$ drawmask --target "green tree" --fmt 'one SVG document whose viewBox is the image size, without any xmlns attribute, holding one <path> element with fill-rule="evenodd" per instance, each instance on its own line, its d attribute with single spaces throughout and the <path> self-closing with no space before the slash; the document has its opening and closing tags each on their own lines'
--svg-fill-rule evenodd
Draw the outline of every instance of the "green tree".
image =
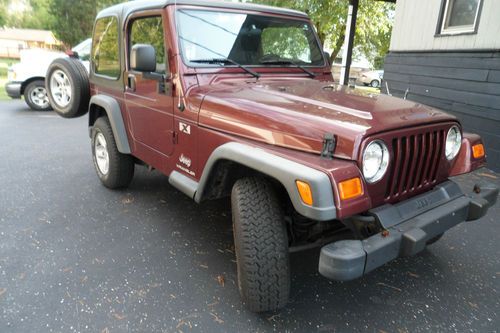
<svg viewBox="0 0 500 333">
<path fill-rule="evenodd" d="M 25 11 L 16 13 L 17 14 L 11 14 L 8 16 L 6 24 L 12 27 L 30 29 L 38 29 L 47 30 L 51 27 L 53 19 L 52 15 L 49 12 L 50 0 L 31 0 L 27 2 L 28 7 Z"/>
<path fill-rule="evenodd" d="M 8 17 L 7 15 L 8 9 L 8 5 L 9 1 L 7 0 L 0 0 L 0 27 L 2 27 L 6 25 Z"/>
<path fill-rule="evenodd" d="M 123 1 L 119 0 L 87 0 L 83 1 L 79 0 L 49 0 L 49 12 L 53 19 L 51 27 L 57 38 L 59 38 L 62 42 L 68 46 L 72 46 L 91 36 L 93 26 L 95 17 L 100 10 L 111 5 Z"/>
<path fill-rule="evenodd" d="M 327 45 L 332 49 L 331 62 L 333 62 L 342 48 L 345 38 L 345 34 L 348 5 L 348 0 L 251 0 L 252 2 L 295 9 L 308 13 L 316 28 L 319 37 L 323 45 Z M 392 24 L 392 20 L 394 9 L 394 5 L 379 1 L 369 0 L 360 0 L 355 38 L 356 51 L 361 53 L 369 60 L 373 62 L 377 57 L 384 56 L 389 47 Z"/>
</svg>

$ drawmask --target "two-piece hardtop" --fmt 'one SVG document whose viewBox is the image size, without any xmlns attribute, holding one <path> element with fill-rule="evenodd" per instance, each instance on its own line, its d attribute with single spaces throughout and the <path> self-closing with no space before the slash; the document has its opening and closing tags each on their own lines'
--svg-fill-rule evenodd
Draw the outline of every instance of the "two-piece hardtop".
<svg viewBox="0 0 500 333">
<path fill-rule="evenodd" d="M 89 113 L 89 131 L 95 168 L 102 183 L 109 188 L 125 187 L 131 182 L 136 164 L 142 164 L 168 175 L 170 184 L 198 202 L 230 196 L 231 202 L 239 289 L 245 303 L 254 311 L 274 310 L 287 304 L 290 291 L 289 252 L 320 246 L 319 272 L 332 280 L 352 280 L 398 257 L 416 254 L 441 237 L 445 231 L 459 223 L 479 219 L 497 199 L 498 189 L 490 185 L 478 185 L 467 195 L 448 177 L 469 172 L 485 165 L 485 152 L 480 136 L 464 132 L 455 118 L 439 110 L 384 95 L 377 95 L 344 88 L 333 83 L 328 59 L 306 14 L 291 10 L 233 2 L 164 0 L 159 1 L 135 1 L 111 7 L 100 12 L 95 22 L 89 77 L 78 61 L 60 58 L 52 63 L 47 74 L 47 87 L 52 106 L 61 116 L 70 118 Z"/>
</svg>

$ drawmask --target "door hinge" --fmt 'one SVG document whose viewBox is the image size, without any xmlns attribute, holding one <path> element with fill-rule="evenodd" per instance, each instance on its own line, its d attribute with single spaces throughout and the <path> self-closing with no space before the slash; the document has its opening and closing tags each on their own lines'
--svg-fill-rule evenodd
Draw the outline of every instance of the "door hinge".
<svg viewBox="0 0 500 333">
<path fill-rule="evenodd" d="M 173 144 L 177 144 L 178 142 L 178 133 L 174 131 L 172 133 L 172 142 Z"/>
<path fill-rule="evenodd" d="M 329 133 L 325 133 L 323 141 L 323 145 L 321 153 L 321 157 L 329 160 L 333 158 L 334 157 L 334 153 L 336 146 L 336 140 L 335 135 Z"/>
</svg>

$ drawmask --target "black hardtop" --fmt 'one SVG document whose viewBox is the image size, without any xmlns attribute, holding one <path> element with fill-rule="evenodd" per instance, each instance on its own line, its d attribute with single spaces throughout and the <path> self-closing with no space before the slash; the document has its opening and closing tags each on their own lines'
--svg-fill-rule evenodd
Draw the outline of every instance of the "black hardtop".
<svg viewBox="0 0 500 333">
<path fill-rule="evenodd" d="M 105 9 L 98 13 L 97 18 L 99 18 L 113 15 L 123 19 L 127 17 L 134 12 L 144 10 L 160 9 L 170 5 L 185 5 L 226 9 L 236 9 L 248 11 L 255 11 L 268 13 L 288 15 L 303 18 L 308 18 L 308 15 L 302 12 L 284 8 L 246 3 L 232 2 L 220 0 L 135 0 L 115 5 Z"/>
</svg>

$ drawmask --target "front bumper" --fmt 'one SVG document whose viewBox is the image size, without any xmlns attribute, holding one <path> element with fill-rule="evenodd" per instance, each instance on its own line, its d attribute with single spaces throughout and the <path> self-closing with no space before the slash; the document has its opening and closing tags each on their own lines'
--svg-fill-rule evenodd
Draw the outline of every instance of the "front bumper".
<svg viewBox="0 0 500 333">
<path fill-rule="evenodd" d="M 462 222 L 476 220 L 485 215 L 489 207 L 495 204 L 500 189 L 492 185 L 475 185 L 473 193 L 467 195 L 463 193 L 457 184 L 452 181 L 447 181 L 433 190 L 395 205 L 386 205 L 369 211 L 370 215 L 374 216 L 385 230 L 364 240 L 344 240 L 331 243 L 322 248 L 319 263 L 319 272 L 324 276 L 333 280 L 351 280 L 359 277 L 399 257 L 414 255 L 424 249 L 428 241 Z"/>
<path fill-rule="evenodd" d="M 22 83 L 20 82 L 8 82 L 5 86 L 5 88 L 6 92 L 9 97 L 17 99 L 21 97 L 21 89 Z"/>
</svg>

